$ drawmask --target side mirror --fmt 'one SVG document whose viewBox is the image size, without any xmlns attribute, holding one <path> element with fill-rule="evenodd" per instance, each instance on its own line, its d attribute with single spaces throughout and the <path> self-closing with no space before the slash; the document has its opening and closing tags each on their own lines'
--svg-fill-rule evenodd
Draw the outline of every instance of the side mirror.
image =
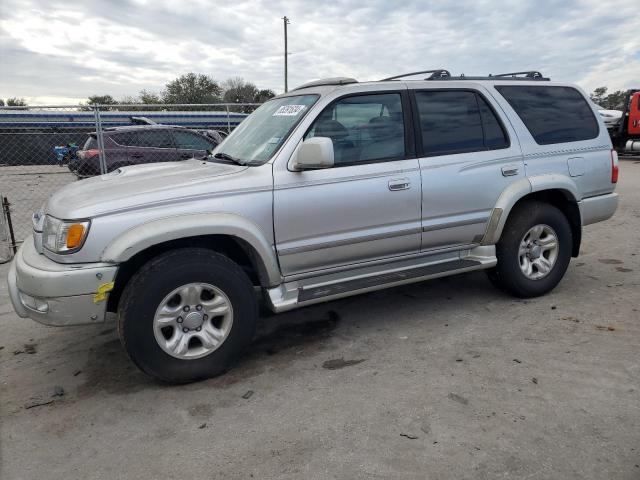
<svg viewBox="0 0 640 480">
<path fill-rule="evenodd" d="M 330 168 L 334 166 L 334 156 L 333 143 L 331 139 L 327 137 L 314 137 L 304 141 L 298 149 L 292 161 L 292 169 L 298 171 L 316 169 Z"/>
</svg>

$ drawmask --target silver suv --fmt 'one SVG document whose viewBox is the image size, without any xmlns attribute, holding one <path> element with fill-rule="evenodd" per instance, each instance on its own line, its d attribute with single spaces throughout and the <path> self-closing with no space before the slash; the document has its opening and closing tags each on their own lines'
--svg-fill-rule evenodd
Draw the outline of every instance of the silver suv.
<svg viewBox="0 0 640 480">
<path fill-rule="evenodd" d="M 580 248 L 583 226 L 610 218 L 617 208 L 617 157 L 598 112 L 579 87 L 545 80 L 538 72 L 484 77 L 453 77 L 446 71 L 430 71 L 424 80 L 407 80 L 405 75 L 363 84 L 345 77 L 312 82 L 269 101 L 247 118 L 207 159 L 124 167 L 108 174 L 68 185 L 54 194 L 34 217 L 34 234 L 24 242 L 9 271 L 9 291 L 16 313 L 50 326 L 103 322 L 108 311 L 117 313 L 117 331 L 132 361 L 145 372 L 167 382 L 186 382 L 225 373 L 252 340 L 260 298 L 276 312 L 383 288 L 485 268 L 493 284 L 518 297 L 542 296 L 557 285 Z"/>
</svg>

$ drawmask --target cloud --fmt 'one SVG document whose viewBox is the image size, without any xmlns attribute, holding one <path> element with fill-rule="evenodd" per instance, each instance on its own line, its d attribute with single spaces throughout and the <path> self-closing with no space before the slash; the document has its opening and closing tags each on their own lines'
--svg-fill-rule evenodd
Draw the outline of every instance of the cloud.
<svg viewBox="0 0 640 480">
<path fill-rule="evenodd" d="M 0 97 L 19 96 L 32 99 L 61 97 L 83 99 L 92 94 L 134 95 L 141 89 L 157 91 L 177 75 L 191 71 L 206 73 L 219 80 L 239 76 L 266 88 L 282 91 L 283 65 L 282 15 L 289 15 L 289 86 L 294 86 L 316 78 L 345 75 L 363 80 L 376 79 L 403 72 L 431 68 L 446 68 L 456 74 L 484 74 L 536 68 L 553 79 L 578 83 L 588 91 L 603 84 L 614 90 L 638 86 L 640 79 L 640 18 L 635 0 L 621 0 L 613 6 L 597 0 L 541 0 L 529 2 L 474 1 L 442 2 L 370 0 L 339 0 L 320 6 L 316 1 L 246 0 L 231 2 L 160 0 L 73 1 L 69 0 L 4 0 L 0 29 L 0 59 L 4 68 L 0 77 Z"/>
</svg>

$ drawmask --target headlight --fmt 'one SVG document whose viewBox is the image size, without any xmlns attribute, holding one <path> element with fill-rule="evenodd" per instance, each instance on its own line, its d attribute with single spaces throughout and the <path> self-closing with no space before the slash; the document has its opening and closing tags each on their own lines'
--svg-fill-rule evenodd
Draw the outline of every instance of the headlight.
<svg viewBox="0 0 640 480">
<path fill-rule="evenodd" d="M 43 246 L 54 253 L 73 253 L 81 248 L 86 238 L 90 225 L 90 221 L 63 221 L 49 215 L 46 215 L 43 228 Z"/>
</svg>

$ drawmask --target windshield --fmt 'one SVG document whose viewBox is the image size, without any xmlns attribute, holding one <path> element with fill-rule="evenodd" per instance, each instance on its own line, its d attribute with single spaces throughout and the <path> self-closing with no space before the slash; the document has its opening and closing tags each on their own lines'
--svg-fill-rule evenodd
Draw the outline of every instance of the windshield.
<svg viewBox="0 0 640 480">
<path fill-rule="evenodd" d="M 239 162 L 253 164 L 262 164 L 268 161 L 271 157 L 280 147 L 292 130 L 305 115 L 317 99 L 319 95 L 299 95 L 270 100 L 261 106 L 253 113 L 245 119 L 213 153 L 215 155 L 223 155 L 235 159 Z"/>
</svg>

